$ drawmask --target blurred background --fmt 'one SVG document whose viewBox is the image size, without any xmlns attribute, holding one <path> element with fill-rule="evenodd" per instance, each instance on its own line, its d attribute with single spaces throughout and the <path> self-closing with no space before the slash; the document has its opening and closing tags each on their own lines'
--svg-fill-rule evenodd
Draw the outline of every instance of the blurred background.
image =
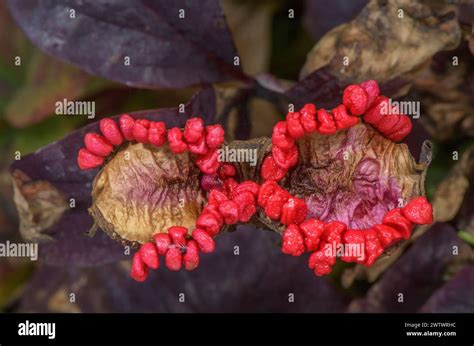
<svg viewBox="0 0 474 346">
<path fill-rule="evenodd" d="M 17 258 L 0 258 L 0 310 L 6 312 L 24 311 L 33 312 L 272 312 L 474 312 L 474 185 L 474 28 L 474 4 L 462 1 L 303 1 L 226 1 L 217 2 L 224 12 L 227 25 L 240 59 L 243 78 L 237 81 L 212 81 L 216 100 L 216 118 L 226 127 L 229 140 L 270 135 L 272 126 L 285 115 L 288 103 L 330 102 L 340 97 L 340 89 L 348 83 L 377 79 L 388 95 L 401 100 L 415 100 L 421 103 L 421 114 L 407 143 L 417 159 L 424 139 L 433 140 L 434 157 L 428 172 L 426 192 L 435 209 L 435 225 L 419 228 L 411 239 L 370 268 L 339 263 L 330 277 L 316 278 L 307 267 L 306 260 L 281 255 L 278 234 L 243 227 L 218 239 L 216 254 L 205 259 L 196 273 L 153 273 L 145 284 L 137 284 L 128 278 L 129 262 L 125 259 L 105 261 L 99 265 L 62 266 L 56 255 L 54 263 Z M 201 86 L 139 88 L 87 73 L 78 67 L 45 53 L 29 40 L 12 16 L 5 1 L 0 1 L 0 241 L 23 241 L 19 231 L 21 220 L 15 204 L 10 166 L 18 154 L 24 157 L 105 116 L 146 109 L 173 107 L 188 102 Z M 62 99 L 96 101 L 96 118 L 55 115 L 55 102 Z M 340 63 L 346 55 L 354 62 L 342 69 Z M 186 304 L 178 303 L 179 292 L 187 292 Z M 241 256 L 233 256 L 234 245 L 241 246 Z M 296 302 L 288 303 L 288 293 L 294 293 Z M 15 57 L 21 57 L 21 66 L 15 66 Z M 401 292 L 405 298 L 402 303 L 398 299 Z"/>
</svg>

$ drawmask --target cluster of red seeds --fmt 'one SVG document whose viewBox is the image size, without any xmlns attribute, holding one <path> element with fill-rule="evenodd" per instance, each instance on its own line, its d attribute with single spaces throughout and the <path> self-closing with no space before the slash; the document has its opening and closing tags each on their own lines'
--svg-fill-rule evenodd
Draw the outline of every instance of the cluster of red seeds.
<svg viewBox="0 0 474 346">
<path fill-rule="evenodd" d="M 317 110 L 313 104 L 307 104 L 298 112 L 289 112 L 285 121 L 278 122 L 273 129 L 271 154 L 266 157 L 262 165 L 261 174 L 264 182 L 261 186 L 252 181 L 237 182 L 233 178 L 236 174 L 235 166 L 218 162 L 218 149 L 224 141 L 224 131 L 220 125 L 204 126 L 201 118 L 188 119 L 182 132 L 179 128 L 166 129 L 164 122 L 154 122 L 144 119 L 134 119 L 128 115 L 123 115 L 117 124 L 111 119 L 100 120 L 100 129 L 103 134 L 87 133 L 84 139 L 86 148 L 79 149 L 78 164 L 81 169 L 98 168 L 109 154 L 125 140 L 161 146 L 167 142 L 174 153 L 190 152 L 195 155 L 195 162 L 203 173 L 201 184 L 208 193 L 208 202 L 197 219 L 195 228 L 190 236 L 187 228 L 179 226 L 170 227 L 166 232 L 159 232 L 153 236 L 153 241 L 143 244 L 135 254 L 132 262 L 131 277 L 138 281 L 145 281 L 150 268 L 157 269 L 160 264 L 159 256 L 165 256 L 165 266 L 174 272 L 183 268 L 193 270 L 199 266 L 199 253 L 212 253 L 215 248 L 214 238 L 224 226 L 249 221 L 256 212 L 258 204 L 268 217 L 287 226 L 283 236 L 282 252 L 298 257 L 305 252 L 311 252 L 308 265 L 318 276 L 330 273 L 336 261 L 336 253 L 325 251 L 328 245 L 334 248 L 338 245 L 357 245 L 364 250 L 362 257 L 344 255 L 340 258 L 346 262 L 354 262 L 369 266 L 390 246 L 402 239 L 408 239 L 415 224 L 427 224 L 432 222 L 432 207 L 424 196 L 415 198 L 404 207 L 393 209 L 385 215 L 381 224 L 362 230 L 347 229 L 345 224 L 337 221 L 327 222 L 315 219 L 307 219 L 307 206 L 303 200 L 292 195 L 276 183 L 286 175 L 289 169 L 297 164 L 299 152 L 295 141 L 307 134 L 316 133 L 330 135 L 358 124 L 362 114 L 364 120 L 373 126 L 386 137 L 394 141 L 400 141 L 410 132 L 412 127 L 410 119 L 393 109 L 386 115 L 390 101 L 384 96 L 379 96 L 379 87 L 375 81 L 369 81 L 356 85 L 350 85 L 344 90 L 343 103 L 329 112 L 324 109 Z"/>
<path fill-rule="evenodd" d="M 396 208 L 385 215 L 382 223 L 366 230 L 349 230 L 344 223 L 336 221 L 327 223 L 316 219 L 306 219 L 307 207 L 304 201 L 290 194 L 276 183 L 283 178 L 291 167 L 297 164 L 299 154 L 295 141 L 304 136 L 315 132 L 325 135 L 331 135 L 340 130 L 347 129 L 359 123 L 359 117 L 364 114 L 364 121 L 371 124 L 386 137 L 394 141 L 401 141 L 411 130 L 411 122 L 408 116 L 399 114 L 396 108 L 389 110 L 389 100 L 384 96 L 379 96 L 379 87 L 375 81 L 368 81 L 357 85 L 349 85 L 343 92 L 343 104 L 339 105 L 329 112 L 324 109 L 317 110 L 313 104 L 307 104 L 298 112 L 289 112 L 285 121 L 278 122 L 273 129 L 272 140 L 272 153 L 265 158 L 261 171 L 261 176 L 265 181 L 261 187 L 258 200 L 259 205 L 270 219 L 278 220 L 287 226 L 283 236 L 282 252 L 298 257 L 306 251 L 313 252 L 309 259 L 309 266 L 318 276 L 330 273 L 336 261 L 336 251 L 325 251 L 328 244 L 333 250 L 339 245 L 350 246 L 357 245 L 363 252 L 362 257 L 342 256 L 341 259 L 346 262 L 355 262 L 369 266 L 390 246 L 402 239 L 408 239 L 415 224 L 432 223 L 432 207 L 424 197 L 415 198 L 403 208 Z"/>
</svg>

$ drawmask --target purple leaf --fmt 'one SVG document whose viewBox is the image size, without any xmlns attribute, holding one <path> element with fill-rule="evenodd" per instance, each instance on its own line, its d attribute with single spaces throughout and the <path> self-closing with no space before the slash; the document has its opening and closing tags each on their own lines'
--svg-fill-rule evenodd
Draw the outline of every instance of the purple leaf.
<svg viewBox="0 0 474 346">
<path fill-rule="evenodd" d="M 453 246 L 458 246 L 460 253 L 462 244 L 453 227 L 445 223 L 438 223 L 433 226 L 415 242 L 413 246 L 396 262 L 390 267 L 381 279 L 370 288 L 365 298 L 355 301 L 351 304 L 350 311 L 355 312 L 416 312 L 426 301 L 436 289 L 443 285 L 443 273 L 449 263 L 457 258 L 453 253 Z M 403 294 L 403 302 L 399 302 L 399 294 Z"/>
<path fill-rule="evenodd" d="M 51 144 L 44 148 L 13 163 L 10 168 L 11 172 L 20 172 L 31 179 L 30 186 L 36 182 L 46 182 L 64 196 L 68 206 L 70 198 L 74 198 L 76 206 L 63 213 L 60 219 L 48 228 L 39 230 L 40 234 L 46 234 L 53 238 L 53 242 L 40 245 L 40 257 L 52 265 L 76 265 L 81 266 L 102 264 L 124 258 L 123 248 L 100 231 L 93 239 L 83 236 L 92 224 L 92 218 L 87 214 L 87 209 L 91 204 L 91 186 L 97 170 L 81 171 L 77 165 L 76 160 L 78 151 L 83 145 L 83 138 L 86 133 L 92 131 L 98 132 L 98 122 L 94 122 L 72 133 L 60 141 Z M 208 87 L 196 94 L 190 102 L 186 105 L 184 113 L 179 113 L 178 108 L 174 108 L 139 111 L 130 115 L 155 121 L 164 121 L 168 127 L 183 126 L 186 120 L 193 116 L 200 115 L 206 123 L 213 123 L 215 114 L 215 97 L 213 87 Z M 110 118 L 117 120 L 120 114 Z"/>
<path fill-rule="evenodd" d="M 165 87 L 172 88 L 244 78 L 240 66 L 233 65 L 237 53 L 222 10 L 217 0 L 197 1 L 193 2 L 157 0 L 125 1 L 111 1 L 47 0 L 38 2 L 34 0 L 7 1 L 14 18 L 34 44 L 51 55 L 72 63 L 91 73 L 131 86 L 149 88 Z"/>
<path fill-rule="evenodd" d="M 458 273 L 447 283 L 434 293 L 421 309 L 421 312 L 442 313 L 470 313 L 474 312 L 474 295 L 472 291 L 474 284 L 474 266 L 470 266 L 465 268 Z"/>
<path fill-rule="evenodd" d="M 278 243 L 280 236 L 273 232 L 266 232 L 250 227 L 241 227 L 235 232 L 223 234 L 216 239 L 216 253 L 201 256 L 201 263 L 197 270 L 190 272 L 185 271 L 171 272 L 164 267 L 151 272 L 146 282 L 139 284 L 130 278 L 127 268 L 120 264 L 114 264 L 100 267 L 64 270 L 45 266 L 38 271 L 29 286 L 20 305 L 20 311 L 37 312 L 69 311 L 74 309 L 86 312 L 342 312 L 348 301 L 348 297 L 343 295 L 325 278 L 317 278 L 307 267 L 307 257 L 294 258 L 282 254 Z M 58 297 L 65 292 L 75 292 L 77 303 L 70 304 L 68 300 L 62 300 L 62 305 L 58 304 Z M 178 301 L 180 292 L 185 294 L 185 304 Z M 294 302 L 289 302 L 289 293 L 294 293 Z M 235 255 L 235 246 L 238 246 L 239 254 Z M 45 292 L 41 296 L 37 292 Z"/>
</svg>

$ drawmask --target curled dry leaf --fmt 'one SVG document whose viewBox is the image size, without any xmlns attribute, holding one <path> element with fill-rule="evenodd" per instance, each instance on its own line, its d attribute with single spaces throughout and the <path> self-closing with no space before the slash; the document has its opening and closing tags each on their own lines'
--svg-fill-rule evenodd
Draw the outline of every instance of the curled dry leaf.
<svg viewBox="0 0 474 346">
<path fill-rule="evenodd" d="M 301 78 L 307 77 L 310 73 L 326 66 L 340 80 L 359 82 L 369 79 L 375 79 L 381 82 L 390 80 L 415 69 L 430 59 L 432 55 L 439 51 L 455 48 L 459 43 L 461 36 L 459 25 L 449 6 L 433 9 L 427 4 L 418 1 L 400 0 L 379 1 L 371 0 L 354 20 L 346 24 L 341 25 L 331 30 L 317 43 L 308 55 L 307 60 L 301 71 Z M 348 63 L 344 64 L 345 58 Z"/>
<path fill-rule="evenodd" d="M 65 1 L 49 0 L 42 1 L 21 0 L 6 2 L 14 18 L 34 44 L 50 54 L 63 60 L 73 63 L 86 71 L 130 86 L 151 88 L 164 87 L 183 87 L 198 84 L 245 78 L 239 66 L 234 65 L 234 59 L 237 54 L 221 8 L 217 0 L 209 0 L 196 2 L 140 1 L 131 2 L 124 0 L 111 2 L 103 0 L 95 1 L 69 0 Z"/>
</svg>

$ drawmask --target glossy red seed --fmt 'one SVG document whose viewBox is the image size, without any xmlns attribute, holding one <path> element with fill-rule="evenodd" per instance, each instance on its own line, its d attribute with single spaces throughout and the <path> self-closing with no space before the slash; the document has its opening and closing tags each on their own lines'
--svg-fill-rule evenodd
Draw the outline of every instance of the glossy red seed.
<svg viewBox="0 0 474 346">
<path fill-rule="evenodd" d="M 273 180 L 278 181 L 282 179 L 286 174 L 287 170 L 282 168 L 277 165 L 276 166 L 275 160 L 274 160 L 272 155 L 268 155 L 264 160 L 261 169 L 261 175 L 264 180 Z"/>
<path fill-rule="evenodd" d="M 374 126 L 378 131 L 384 135 L 391 132 L 399 122 L 401 118 L 401 116 L 400 115 L 392 114 L 387 114 L 382 117 L 380 121 L 375 124 L 374 125 Z"/>
<path fill-rule="evenodd" d="M 429 202 L 424 196 L 420 196 L 411 200 L 406 206 L 402 208 L 402 213 L 407 219 L 413 223 L 421 225 L 424 224 L 429 224 L 433 223 L 433 211 L 432 206 Z"/>
<path fill-rule="evenodd" d="M 223 202 L 228 200 L 228 199 L 227 195 L 220 191 L 214 189 L 210 191 L 208 195 L 208 205 L 212 205 L 217 207 Z"/>
<path fill-rule="evenodd" d="M 151 122 L 149 121 L 151 120 L 145 119 L 137 119 L 136 122 L 137 122 L 147 129 L 149 128 Z"/>
<path fill-rule="evenodd" d="M 396 127 L 388 134 L 384 135 L 387 136 L 385 137 L 395 142 L 398 142 L 402 140 L 411 132 L 412 128 L 412 123 L 409 117 L 405 115 L 401 115 L 400 120 Z"/>
<path fill-rule="evenodd" d="M 370 107 L 378 96 L 379 96 L 380 92 L 378 84 L 375 80 L 371 80 L 360 83 L 360 85 L 365 92 L 367 96 L 367 107 Z"/>
<path fill-rule="evenodd" d="M 293 224 L 298 224 L 304 221 L 306 217 L 307 212 L 307 208 L 306 204 L 303 200 L 296 197 L 291 196 L 283 206 L 281 214 L 281 222 L 286 225 Z"/>
<path fill-rule="evenodd" d="M 197 243 L 201 252 L 206 253 L 210 253 L 214 252 L 215 248 L 215 241 L 205 230 L 198 228 L 193 231 L 192 236 L 192 237 Z"/>
<path fill-rule="evenodd" d="M 145 265 L 152 269 L 158 269 L 160 263 L 159 262 L 159 257 L 157 249 L 155 244 L 151 243 L 146 243 L 141 246 L 141 247 L 139 251 L 141 258 Z"/>
<path fill-rule="evenodd" d="M 133 134 L 132 132 L 135 121 L 135 119 L 130 116 L 126 114 L 125 114 L 120 117 L 119 122 L 120 129 L 123 135 L 127 141 L 131 141 L 134 140 Z"/>
<path fill-rule="evenodd" d="M 117 146 L 122 144 L 123 142 L 123 137 L 118 125 L 113 120 L 108 118 L 105 118 L 100 120 L 99 125 L 100 130 L 102 134 L 106 139 L 107 141 L 113 145 Z"/>
<path fill-rule="evenodd" d="M 185 227 L 177 226 L 173 226 L 168 229 L 168 233 L 170 236 L 173 242 L 178 245 L 183 246 L 186 244 L 186 236 L 188 232 L 187 228 Z"/>
<path fill-rule="evenodd" d="M 220 147 L 224 142 L 224 137 L 225 135 L 224 130 L 221 125 L 208 125 L 210 126 L 206 126 L 206 141 L 207 147 L 212 149 Z"/>
<path fill-rule="evenodd" d="M 231 197 L 237 188 L 239 184 L 232 178 L 227 178 L 224 183 L 224 189 L 227 196 Z"/>
<path fill-rule="evenodd" d="M 263 183 L 260 188 L 257 201 L 259 206 L 263 208 L 265 207 L 268 201 L 269 197 L 273 194 L 275 190 L 279 188 L 278 184 L 274 181 L 272 180 L 268 180 Z"/>
<path fill-rule="evenodd" d="M 96 168 L 100 166 L 104 163 L 104 158 L 93 154 L 88 150 L 84 148 L 81 148 L 78 153 L 77 159 L 77 163 L 80 168 L 80 169 L 84 170 Z"/>
<path fill-rule="evenodd" d="M 197 242 L 194 240 L 189 240 L 186 245 L 186 251 L 183 257 L 183 264 L 186 270 L 191 271 L 195 270 L 199 265 L 199 248 Z"/>
<path fill-rule="evenodd" d="M 169 248 L 172 243 L 172 240 L 168 233 L 158 233 L 153 236 L 153 237 L 157 250 L 158 254 L 162 256 L 165 255 Z"/>
<path fill-rule="evenodd" d="M 333 118 L 335 122 L 337 129 L 341 130 L 342 129 L 347 129 L 352 127 L 359 123 L 359 119 L 358 117 L 349 115 L 344 105 L 340 105 L 338 106 L 332 110 Z"/>
<path fill-rule="evenodd" d="M 189 151 L 192 153 L 199 155 L 203 155 L 207 153 L 208 151 L 207 145 L 206 144 L 205 137 L 201 137 L 201 138 L 197 143 L 193 144 L 188 144 Z"/>
<path fill-rule="evenodd" d="M 182 254 L 179 248 L 175 247 L 171 247 L 167 252 L 165 256 L 165 264 L 168 269 L 172 271 L 179 271 L 182 267 Z"/>
<path fill-rule="evenodd" d="M 257 197 L 259 192 L 260 186 L 256 183 L 253 181 L 248 180 L 238 184 L 238 185 L 235 189 L 235 193 L 240 193 L 246 191 L 250 192 L 251 193 L 256 197 Z"/>
<path fill-rule="evenodd" d="M 376 231 L 372 229 L 368 229 L 363 231 L 365 239 L 366 263 L 365 261 L 364 265 L 369 266 L 373 265 L 377 259 L 381 256 L 384 251 L 384 249 L 380 241 Z"/>
<path fill-rule="evenodd" d="M 106 157 L 111 154 L 113 150 L 113 146 L 102 136 L 96 133 L 86 133 L 84 140 L 85 145 L 88 150 L 93 154 L 99 156 Z"/>
<path fill-rule="evenodd" d="M 376 98 L 376 99 L 370 108 L 368 109 L 363 117 L 364 121 L 372 125 L 380 121 L 387 112 L 389 108 L 389 99 L 385 96 L 381 95 Z"/>
<path fill-rule="evenodd" d="M 379 225 L 375 225 L 372 227 L 377 233 L 378 238 L 383 248 L 386 248 L 400 241 L 402 238 L 401 234 L 393 228 L 389 226 L 381 224 Z"/>
<path fill-rule="evenodd" d="M 237 171 L 234 165 L 226 163 L 227 164 L 223 164 L 219 169 L 218 173 L 221 178 L 224 179 L 228 177 L 232 177 L 236 175 L 237 173 Z"/>
<path fill-rule="evenodd" d="M 329 223 L 328 223 L 325 228 L 322 239 L 323 239 L 325 243 L 329 243 L 331 244 L 335 243 L 337 244 L 341 243 L 342 239 L 342 235 L 346 230 L 347 229 L 346 225 L 342 222 L 337 221 L 333 221 Z"/>
<path fill-rule="evenodd" d="M 212 236 L 216 236 L 220 231 L 221 226 L 216 218 L 216 217 L 209 213 L 203 213 L 197 218 L 196 222 L 196 226 L 200 228 L 205 230 L 208 234 Z"/>
<path fill-rule="evenodd" d="M 324 252 L 320 250 L 315 252 L 310 256 L 308 261 L 310 269 L 313 269 L 315 274 L 318 276 L 323 276 L 331 273 L 332 271 L 332 265 L 333 267 L 335 261 L 335 257 L 330 257 L 326 256 Z"/>
<path fill-rule="evenodd" d="M 287 128 L 287 123 L 284 121 L 280 121 L 273 127 L 272 138 L 272 142 L 273 146 L 276 146 L 282 149 L 286 150 L 292 147 L 295 145 L 294 140 L 289 134 Z"/>
<path fill-rule="evenodd" d="M 185 140 L 188 144 L 193 143 L 197 143 L 202 140 L 205 141 L 204 127 L 204 123 L 202 119 L 198 117 L 194 117 L 187 120 L 184 128 L 183 135 Z"/>
<path fill-rule="evenodd" d="M 134 124 L 132 131 L 133 136 L 134 138 L 137 142 L 147 144 L 148 142 L 148 130 L 146 126 L 139 120 L 137 120 Z"/>
<path fill-rule="evenodd" d="M 296 145 L 284 151 L 284 150 L 276 146 L 272 146 L 272 155 L 276 165 L 281 168 L 287 170 L 292 167 L 296 165 L 298 161 L 299 152 Z"/>
<path fill-rule="evenodd" d="M 383 224 L 391 227 L 397 230 L 401 235 L 405 239 L 409 239 L 411 235 L 412 230 L 415 225 L 407 219 L 403 214 L 401 208 L 395 208 L 390 211 L 384 215 L 382 222 Z"/>
<path fill-rule="evenodd" d="M 350 263 L 354 262 L 357 263 L 362 264 L 366 261 L 365 254 L 365 238 L 362 230 L 357 230 L 349 229 L 342 233 L 342 243 L 344 246 L 344 254 L 341 258 L 342 261 Z"/>
<path fill-rule="evenodd" d="M 132 261 L 131 272 L 131 277 L 135 280 L 141 282 L 145 281 L 148 275 L 148 268 L 143 261 L 139 252 L 136 252 L 134 256 Z"/>
<path fill-rule="evenodd" d="M 266 215 L 271 219 L 275 220 L 279 220 L 281 216 L 282 207 L 286 202 L 288 200 L 289 196 L 288 192 L 278 187 L 268 199 L 264 210 Z"/>
<path fill-rule="evenodd" d="M 311 133 L 315 132 L 317 128 L 316 113 L 316 109 L 315 105 L 311 104 L 305 104 L 303 108 L 300 111 L 300 121 L 306 133 Z"/>
<path fill-rule="evenodd" d="M 150 125 L 148 132 L 148 142 L 153 145 L 158 147 L 161 146 L 166 143 L 166 126 L 164 122 L 151 122 Z"/>
<path fill-rule="evenodd" d="M 256 198 L 251 192 L 247 191 L 241 191 L 243 192 L 236 193 L 234 197 L 233 196 L 233 201 L 237 204 L 238 208 L 239 216 L 239 222 L 248 222 L 251 218 L 256 212 Z"/>
<path fill-rule="evenodd" d="M 286 229 L 283 234 L 282 245 L 282 252 L 294 256 L 299 256 L 304 253 L 305 249 L 303 236 L 300 231 L 297 225 L 291 223 Z"/>
<path fill-rule="evenodd" d="M 177 154 L 185 152 L 188 148 L 187 144 L 183 141 L 183 137 L 182 133 L 180 129 L 176 127 L 173 128 L 168 130 L 167 135 L 169 145 L 172 152 Z"/>
<path fill-rule="evenodd" d="M 346 87 L 343 93 L 343 104 L 352 115 L 360 116 L 367 110 L 368 104 L 368 97 L 366 93 L 362 87 L 358 85 L 350 85 Z"/>
<path fill-rule="evenodd" d="M 315 251 L 319 248 L 320 240 L 325 229 L 326 223 L 322 221 L 313 218 L 305 221 L 299 224 L 299 227 L 304 237 L 305 246 L 308 251 Z"/>
<path fill-rule="evenodd" d="M 317 116 L 319 125 L 317 129 L 318 132 L 324 135 L 330 135 L 336 133 L 337 128 L 333 118 L 331 114 L 329 113 L 324 109 L 319 109 L 317 112 Z"/>
<path fill-rule="evenodd" d="M 305 131 L 300 121 L 300 113 L 298 112 L 289 112 L 286 117 L 287 129 L 288 133 L 292 138 L 297 139 L 302 137 L 305 135 Z"/>
<path fill-rule="evenodd" d="M 234 201 L 226 201 L 222 203 L 221 203 L 218 208 L 220 213 L 223 217 L 226 224 L 234 224 L 238 222 L 239 221 L 239 217 L 238 206 Z"/>
<path fill-rule="evenodd" d="M 218 206 L 212 205 L 208 205 L 203 209 L 202 214 L 209 214 L 216 220 L 220 227 L 222 226 L 224 222 L 223 218 L 218 209 Z"/>
<path fill-rule="evenodd" d="M 212 174 L 216 173 L 220 166 L 220 162 L 218 160 L 219 156 L 219 152 L 215 149 L 212 149 L 206 154 L 195 160 L 196 164 L 203 173 L 208 174 Z"/>
</svg>

